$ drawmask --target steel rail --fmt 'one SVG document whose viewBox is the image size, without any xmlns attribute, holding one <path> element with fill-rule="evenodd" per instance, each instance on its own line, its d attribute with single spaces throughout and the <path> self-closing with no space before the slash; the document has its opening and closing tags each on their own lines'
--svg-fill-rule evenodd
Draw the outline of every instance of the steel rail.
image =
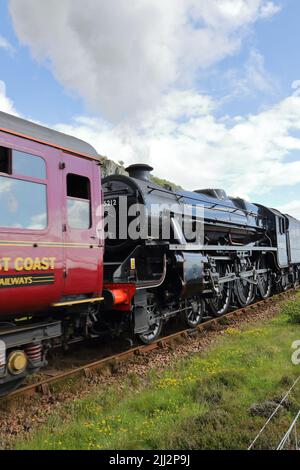
<svg viewBox="0 0 300 470">
<path fill-rule="evenodd" d="M 242 316 L 249 311 L 254 310 L 264 305 L 277 302 L 283 299 L 288 294 L 299 289 L 299 287 L 290 289 L 285 292 L 277 294 L 264 300 L 259 301 L 242 308 L 230 312 L 224 315 L 205 321 L 193 329 L 184 329 L 161 338 L 148 345 L 140 345 L 123 352 L 118 353 L 93 362 L 87 363 L 79 367 L 62 372 L 50 377 L 43 379 L 36 383 L 23 386 L 7 395 L 0 398 L 0 404 L 13 398 L 24 396 L 31 396 L 35 394 L 45 394 L 49 393 L 49 386 L 64 380 L 68 378 L 77 376 L 82 374 L 86 377 L 90 376 L 92 370 L 100 369 L 110 365 L 112 366 L 133 358 L 137 355 L 143 355 L 156 349 L 160 349 L 166 347 L 175 340 L 182 338 L 188 339 L 204 331 L 209 331 L 215 325 L 225 323 L 229 319 Z"/>
</svg>

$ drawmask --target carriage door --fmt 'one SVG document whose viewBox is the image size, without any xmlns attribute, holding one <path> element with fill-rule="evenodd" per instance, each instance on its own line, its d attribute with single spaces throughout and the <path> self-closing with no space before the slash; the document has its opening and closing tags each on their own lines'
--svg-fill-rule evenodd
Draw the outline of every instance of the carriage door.
<svg viewBox="0 0 300 470">
<path fill-rule="evenodd" d="M 63 160 L 64 184 L 65 191 L 63 232 L 64 244 L 65 279 L 65 296 L 79 295 L 90 296 L 96 296 L 100 295 L 102 287 L 102 267 L 103 243 L 98 238 L 97 231 L 97 227 L 99 215 L 97 209 L 100 203 L 101 198 L 100 193 L 100 170 L 96 161 L 82 158 L 75 156 L 64 154 Z"/>
</svg>

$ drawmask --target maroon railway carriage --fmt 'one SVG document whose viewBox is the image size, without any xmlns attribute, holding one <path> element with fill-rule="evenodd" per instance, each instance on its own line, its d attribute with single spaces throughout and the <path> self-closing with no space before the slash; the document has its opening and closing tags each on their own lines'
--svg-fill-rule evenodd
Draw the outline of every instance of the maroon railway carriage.
<svg viewBox="0 0 300 470">
<path fill-rule="evenodd" d="M 0 392 L 4 393 L 17 384 L 30 372 L 39 368 L 44 364 L 45 351 L 53 340 L 64 336 L 64 324 L 60 321 L 63 313 L 65 321 L 67 310 L 72 308 L 73 320 L 73 335 L 86 330 L 91 321 L 91 317 L 102 301 L 103 255 L 104 246 L 100 164 L 97 152 L 85 142 L 7 114 L 0 112 L 0 336 Z"/>
</svg>

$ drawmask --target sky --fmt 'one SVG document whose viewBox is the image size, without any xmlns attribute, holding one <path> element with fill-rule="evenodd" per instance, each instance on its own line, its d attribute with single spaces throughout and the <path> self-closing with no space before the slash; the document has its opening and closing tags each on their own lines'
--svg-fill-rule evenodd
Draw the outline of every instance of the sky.
<svg viewBox="0 0 300 470">
<path fill-rule="evenodd" d="M 155 175 L 172 181 L 190 190 L 212 187 L 225 189 L 229 195 L 243 197 L 251 201 L 274 207 L 300 218 L 300 64 L 299 57 L 300 35 L 300 2 L 296 0 L 129 0 L 85 0 L 84 9 L 82 0 L 0 0 L 0 110 L 21 116 L 86 140 L 102 155 L 125 164 L 144 162 L 153 166 Z"/>
</svg>

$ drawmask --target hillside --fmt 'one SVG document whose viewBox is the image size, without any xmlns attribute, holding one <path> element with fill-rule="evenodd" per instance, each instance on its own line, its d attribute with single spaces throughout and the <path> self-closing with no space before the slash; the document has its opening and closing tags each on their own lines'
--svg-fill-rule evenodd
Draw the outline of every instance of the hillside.
<svg viewBox="0 0 300 470">
<path fill-rule="evenodd" d="M 123 162 L 121 161 L 117 163 L 112 160 L 111 160 L 106 157 L 101 157 L 102 178 L 103 177 L 105 177 L 109 175 L 116 174 L 127 175 Z M 174 189 L 178 189 L 181 187 L 180 186 L 176 184 L 165 179 L 162 179 L 154 175 L 150 177 L 152 181 L 160 186 Z"/>
</svg>

